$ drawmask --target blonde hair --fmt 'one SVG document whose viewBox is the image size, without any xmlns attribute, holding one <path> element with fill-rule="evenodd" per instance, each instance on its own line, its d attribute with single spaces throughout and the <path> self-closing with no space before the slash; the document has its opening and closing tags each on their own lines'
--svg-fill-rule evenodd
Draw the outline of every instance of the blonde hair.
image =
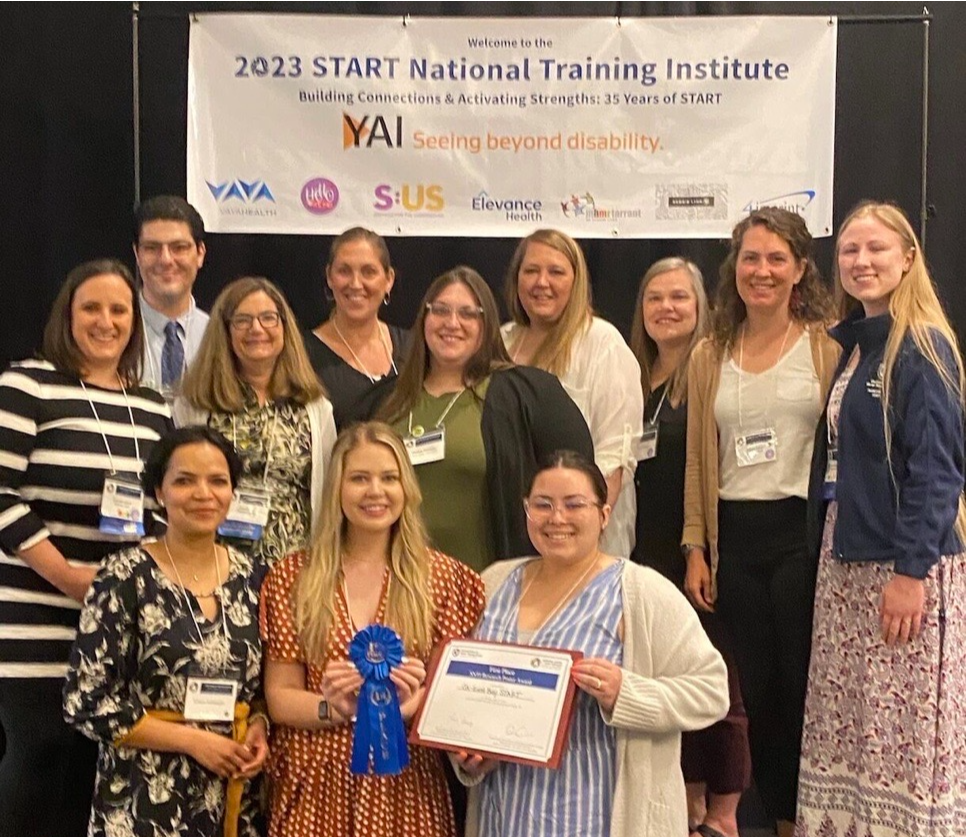
<svg viewBox="0 0 966 837">
<path fill-rule="evenodd" d="M 354 425 L 343 431 L 335 443 L 323 486 L 323 499 L 317 535 L 310 547 L 306 563 L 301 572 L 294 593 L 294 606 L 297 630 L 308 660 L 319 665 L 325 662 L 330 631 L 337 620 L 336 603 L 343 577 L 342 564 L 348 524 L 340 501 L 347 454 L 364 444 L 384 445 L 392 451 L 399 469 L 404 498 L 403 509 L 398 520 L 392 524 L 388 559 L 391 575 L 384 621 L 403 638 L 408 653 L 424 657 L 431 649 L 434 626 L 434 603 L 431 587 L 431 565 L 427 534 L 419 510 L 422 498 L 417 479 L 401 439 L 389 426 L 381 422 L 369 422 Z"/>
<path fill-rule="evenodd" d="M 912 263 L 889 298 L 889 313 L 892 319 L 883 358 L 883 387 L 881 399 L 887 456 L 891 467 L 891 425 L 889 417 L 892 394 L 892 375 L 908 334 L 916 348 L 930 365 L 934 367 L 949 392 L 962 406 L 966 378 L 956 335 L 944 311 L 927 268 L 919 241 L 904 211 L 894 204 L 865 200 L 852 209 L 839 228 L 836 246 L 834 281 L 840 316 L 845 317 L 862 305 L 859 301 L 847 295 L 842 285 L 837 259 L 839 242 L 843 234 L 852 222 L 862 218 L 873 218 L 898 235 L 906 255 L 912 253 Z M 961 492 L 955 530 L 962 544 L 966 544 L 966 506 Z M 956 369 L 952 371 L 935 346 L 943 340 L 948 346 Z"/>
<path fill-rule="evenodd" d="M 240 304 L 253 293 L 264 292 L 275 304 L 280 315 L 284 338 L 282 351 L 277 360 L 269 383 L 268 394 L 269 399 L 289 399 L 303 405 L 322 397 L 325 392 L 308 359 L 295 315 L 279 289 L 266 278 L 249 276 L 237 279 L 225 287 L 218 296 L 211 310 L 209 321 L 196 357 L 187 370 L 181 385 L 181 395 L 195 407 L 210 412 L 238 413 L 244 408 L 244 391 L 230 337 L 230 321 Z"/>
<path fill-rule="evenodd" d="M 560 376 L 566 373 L 570 363 L 571 350 L 576 339 L 589 328 L 594 315 L 589 271 L 581 247 L 569 235 L 554 229 L 540 229 L 520 241 L 508 267 L 505 285 L 505 300 L 513 321 L 520 326 L 529 326 L 531 321 L 519 298 L 518 283 L 520 269 L 525 258 L 528 246 L 532 243 L 544 244 L 565 256 L 571 265 L 574 275 L 574 281 L 566 307 L 530 360 L 531 365 Z"/>
<path fill-rule="evenodd" d="M 659 276 L 675 270 L 683 270 L 688 276 L 696 300 L 697 320 L 684 358 L 669 378 L 667 391 L 671 404 L 677 406 L 686 401 L 689 362 L 692 350 L 707 333 L 709 328 L 709 308 L 702 275 L 696 264 L 682 257 L 666 257 L 652 264 L 642 278 L 638 292 L 630 339 L 630 346 L 641 367 L 641 380 L 645 404 L 652 391 L 651 376 L 653 365 L 658 356 L 658 345 L 647 332 L 643 318 L 643 304 L 646 290 L 651 281 Z"/>
</svg>

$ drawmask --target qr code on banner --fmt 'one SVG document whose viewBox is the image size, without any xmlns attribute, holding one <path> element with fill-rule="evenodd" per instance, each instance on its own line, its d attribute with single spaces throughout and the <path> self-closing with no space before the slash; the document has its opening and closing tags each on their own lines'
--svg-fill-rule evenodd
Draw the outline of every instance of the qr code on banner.
<svg viewBox="0 0 966 837">
<path fill-rule="evenodd" d="M 657 220 L 719 220 L 728 218 L 727 185 L 719 183 L 692 183 L 690 184 L 660 184 L 655 187 L 655 216 Z"/>
</svg>

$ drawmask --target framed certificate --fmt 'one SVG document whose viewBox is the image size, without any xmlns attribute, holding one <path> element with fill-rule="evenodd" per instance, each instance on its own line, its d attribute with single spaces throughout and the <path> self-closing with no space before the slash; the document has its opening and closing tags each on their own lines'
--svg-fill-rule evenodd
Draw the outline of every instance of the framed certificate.
<svg viewBox="0 0 966 837">
<path fill-rule="evenodd" d="M 583 656 L 580 652 L 461 639 L 449 639 L 438 649 L 431 663 L 425 700 L 413 723 L 409 739 L 411 743 L 451 751 L 464 751 L 495 759 L 547 767 L 558 767 L 571 722 L 576 686 L 570 675 L 573 663 Z"/>
</svg>

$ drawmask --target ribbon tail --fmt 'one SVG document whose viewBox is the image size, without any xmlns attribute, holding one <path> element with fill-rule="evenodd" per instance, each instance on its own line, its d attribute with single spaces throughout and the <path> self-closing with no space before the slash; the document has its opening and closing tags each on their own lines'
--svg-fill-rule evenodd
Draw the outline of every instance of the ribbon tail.
<svg viewBox="0 0 966 837">
<path fill-rule="evenodd" d="M 391 696 L 389 703 L 372 714 L 377 717 L 378 729 L 376 743 L 374 750 L 374 770 L 379 775 L 398 775 L 409 763 L 408 748 L 396 690 L 394 684 L 387 684 Z"/>
<path fill-rule="evenodd" d="M 364 775 L 368 773 L 369 769 L 370 753 L 372 749 L 370 731 L 370 710 L 368 698 L 369 683 L 364 683 L 358 700 L 356 721 L 354 730 L 351 762 L 350 769 L 353 774 Z"/>
</svg>

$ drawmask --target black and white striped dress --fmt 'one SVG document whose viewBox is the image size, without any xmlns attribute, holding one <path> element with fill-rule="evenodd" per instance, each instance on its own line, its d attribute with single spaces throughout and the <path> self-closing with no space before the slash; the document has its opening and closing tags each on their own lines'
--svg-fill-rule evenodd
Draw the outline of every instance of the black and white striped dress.
<svg viewBox="0 0 966 837">
<path fill-rule="evenodd" d="M 157 392 L 142 387 L 122 392 L 86 384 L 86 392 L 78 378 L 43 361 L 27 361 L 12 364 L 0 377 L 0 678 L 57 678 L 64 677 L 81 607 L 25 565 L 16 553 L 49 539 L 71 563 L 97 564 L 108 554 L 138 540 L 137 536 L 104 534 L 98 529 L 103 480 L 113 464 L 119 474 L 132 477 L 142 470 L 135 450 L 145 462 L 155 442 L 173 427 L 168 406 Z"/>
</svg>

